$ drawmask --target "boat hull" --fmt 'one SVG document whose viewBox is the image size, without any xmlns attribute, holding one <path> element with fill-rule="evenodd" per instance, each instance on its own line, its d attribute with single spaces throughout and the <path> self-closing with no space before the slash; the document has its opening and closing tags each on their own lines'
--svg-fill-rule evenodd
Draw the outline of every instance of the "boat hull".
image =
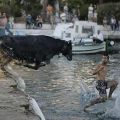
<svg viewBox="0 0 120 120">
<path fill-rule="evenodd" d="M 99 44 L 95 44 L 91 45 L 93 44 L 89 45 L 73 45 L 72 48 L 72 53 L 75 54 L 90 54 L 102 52 L 106 51 L 106 45 L 104 41 L 103 43 Z"/>
</svg>

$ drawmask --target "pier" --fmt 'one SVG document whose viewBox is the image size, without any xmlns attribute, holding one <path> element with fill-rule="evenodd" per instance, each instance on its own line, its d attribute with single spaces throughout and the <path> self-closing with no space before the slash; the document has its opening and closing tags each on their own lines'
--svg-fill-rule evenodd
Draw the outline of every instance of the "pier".
<svg viewBox="0 0 120 120">
<path fill-rule="evenodd" d="M 32 34 L 37 35 L 45 35 L 47 32 L 47 35 L 51 36 L 54 30 L 54 29 L 53 30 L 50 24 L 43 24 L 43 28 L 39 29 L 27 29 L 25 28 L 25 24 L 23 23 L 18 23 L 14 25 L 14 29 L 11 29 L 12 32 L 15 33 L 15 31 L 21 31 L 21 33 L 24 33 L 28 35 Z M 111 26 L 107 26 L 107 28 L 106 28 L 101 25 L 99 25 L 100 27 L 100 29 L 104 36 L 104 38 L 110 40 L 108 39 L 118 41 L 120 40 L 120 30 L 118 30 L 112 31 L 110 27 Z M 54 28 L 55 28 L 56 25 L 54 25 Z"/>
</svg>

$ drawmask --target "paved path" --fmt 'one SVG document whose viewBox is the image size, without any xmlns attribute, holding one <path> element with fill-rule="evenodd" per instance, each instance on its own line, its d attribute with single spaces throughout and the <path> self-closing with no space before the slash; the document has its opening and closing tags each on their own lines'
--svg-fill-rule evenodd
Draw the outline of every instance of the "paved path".
<svg viewBox="0 0 120 120">
<path fill-rule="evenodd" d="M 43 27 L 40 29 L 41 28 L 37 29 L 27 29 L 25 28 L 25 24 L 15 24 L 14 29 L 11 29 L 11 30 L 14 34 L 21 35 L 25 35 L 23 34 L 28 35 L 46 35 L 51 36 L 53 33 L 54 29 L 51 29 L 51 25 L 49 24 L 43 24 Z"/>
<path fill-rule="evenodd" d="M 43 25 L 42 29 L 27 29 L 25 28 L 25 24 L 18 23 L 14 25 L 14 29 L 11 29 L 11 30 L 15 35 L 16 33 L 14 32 L 18 31 L 22 33 L 20 34 L 34 35 L 45 35 L 52 36 L 54 29 L 52 29 L 50 24 L 43 24 Z M 100 24 L 100 29 L 102 32 L 105 38 L 118 39 L 120 39 L 120 30 L 118 31 L 112 31 L 110 27 L 111 26 L 107 26 L 107 28 L 106 28 L 101 25 Z M 55 29 L 55 26 L 54 27 Z"/>
</svg>

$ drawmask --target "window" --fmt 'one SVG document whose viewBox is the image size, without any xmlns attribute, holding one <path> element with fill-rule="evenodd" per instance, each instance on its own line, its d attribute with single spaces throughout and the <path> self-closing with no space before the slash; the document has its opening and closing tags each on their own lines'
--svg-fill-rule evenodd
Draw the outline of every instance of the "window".
<svg viewBox="0 0 120 120">
<path fill-rule="evenodd" d="M 94 27 L 92 26 L 83 26 L 82 29 L 82 33 L 91 34 L 95 33 L 94 32 Z"/>
<path fill-rule="evenodd" d="M 75 33 L 78 33 L 78 28 L 79 28 L 77 24 L 75 28 Z"/>
<path fill-rule="evenodd" d="M 70 38 L 71 37 L 71 33 L 66 33 L 65 37 L 66 35 L 66 38 Z"/>
</svg>

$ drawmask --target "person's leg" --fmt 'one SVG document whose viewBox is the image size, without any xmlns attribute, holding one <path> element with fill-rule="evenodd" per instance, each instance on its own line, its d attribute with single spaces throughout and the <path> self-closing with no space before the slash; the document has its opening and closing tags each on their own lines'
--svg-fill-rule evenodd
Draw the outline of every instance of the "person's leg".
<svg viewBox="0 0 120 120">
<path fill-rule="evenodd" d="M 96 38 L 93 38 L 93 42 L 101 44 L 99 43 L 102 43 L 102 41 Z"/>
<path fill-rule="evenodd" d="M 111 26 L 112 32 L 114 29 L 114 25 L 112 23 Z"/>
<path fill-rule="evenodd" d="M 109 93 L 108 98 L 112 98 L 112 95 L 118 84 L 118 82 L 114 80 L 110 80 L 112 81 L 107 81 L 107 88 L 111 88 L 110 89 Z"/>
<path fill-rule="evenodd" d="M 106 97 L 100 97 L 91 101 L 90 102 L 90 103 L 85 106 L 84 109 L 85 112 L 88 110 L 86 109 L 96 104 L 105 102 L 107 99 Z"/>
<path fill-rule="evenodd" d="M 97 91 L 98 90 L 100 97 L 89 102 L 91 103 L 87 104 L 84 108 L 84 111 L 86 111 L 86 107 L 87 108 L 96 104 L 104 102 L 107 100 L 107 96 L 106 87 L 106 82 L 102 80 L 98 80 L 96 84 L 97 84 L 96 87 Z"/>
<path fill-rule="evenodd" d="M 42 29 L 42 22 L 40 22 L 41 27 Z"/>
</svg>

